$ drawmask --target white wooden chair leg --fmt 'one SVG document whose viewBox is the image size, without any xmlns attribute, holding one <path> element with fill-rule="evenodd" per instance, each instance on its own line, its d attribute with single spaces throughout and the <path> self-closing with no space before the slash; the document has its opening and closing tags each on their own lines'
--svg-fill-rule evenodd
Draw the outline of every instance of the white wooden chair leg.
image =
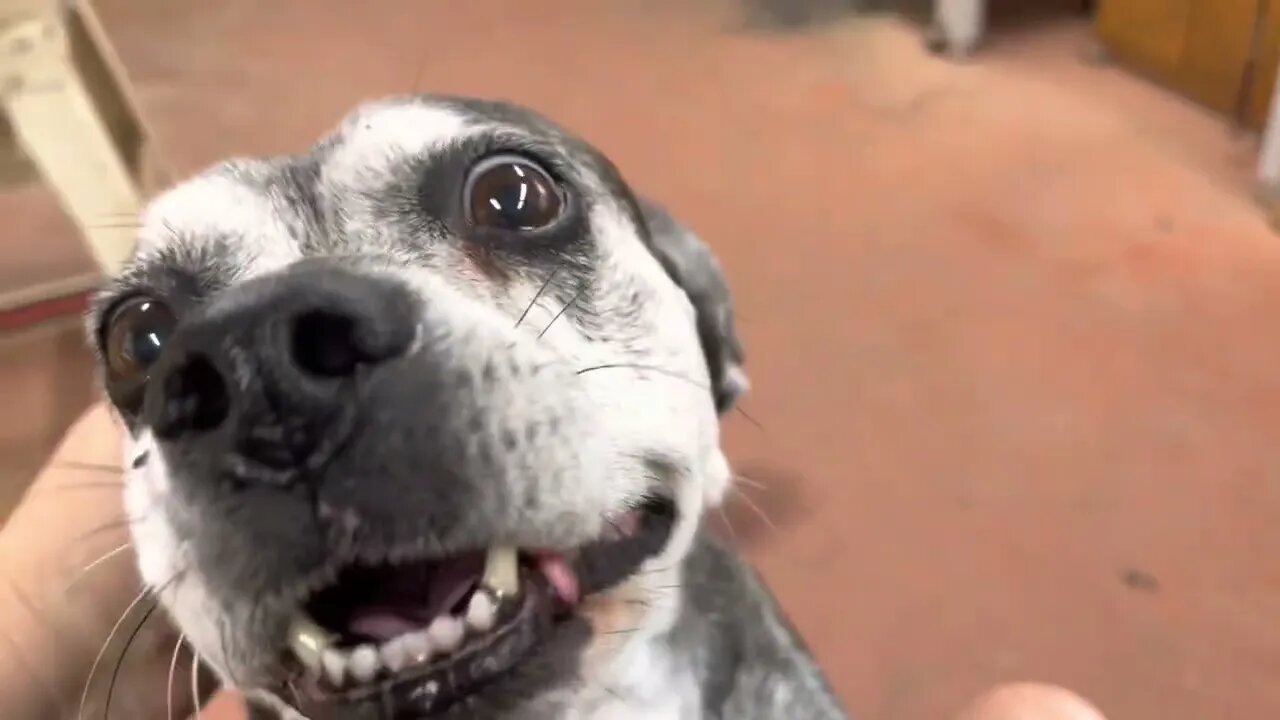
<svg viewBox="0 0 1280 720">
<path fill-rule="evenodd" d="M 147 138 L 119 64 L 93 12 L 85 2 L 68 3 L 51 0 L 0 0 L 0 102 L 9 132 L 19 151 L 36 169 L 44 183 L 52 189 L 81 232 L 99 266 L 107 273 L 115 272 L 132 252 L 136 221 L 153 166 L 147 156 Z"/>
<path fill-rule="evenodd" d="M 1280 82 L 1273 89 L 1266 123 L 1263 134 L 1257 169 L 1258 180 L 1262 188 L 1273 197 L 1280 193 Z"/>
<path fill-rule="evenodd" d="M 932 25 L 929 30 L 928 43 L 932 51 L 945 53 L 953 57 L 960 58 L 970 55 L 982 41 L 985 32 L 986 16 L 986 0 L 935 0 Z"/>
</svg>

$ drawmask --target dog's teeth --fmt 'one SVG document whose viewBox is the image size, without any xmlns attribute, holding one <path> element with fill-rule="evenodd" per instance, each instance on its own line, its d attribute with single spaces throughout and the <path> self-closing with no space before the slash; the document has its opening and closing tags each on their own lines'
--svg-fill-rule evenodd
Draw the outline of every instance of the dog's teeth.
<svg viewBox="0 0 1280 720">
<path fill-rule="evenodd" d="M 407 663 L 416 665 L 423 664 L 429 659 L 432 653 L 432 646 L 426 631 L 416 631 L 404 635 L 397 639 L 404 654 Z"/>
<path fill-rule="evenodd" d="M 489 549 L 487 556 L 482 584 L 502 597 L 515 596 L 519 590 L 518 549 L 512 546 L 497 546 Z"/>
<path fill-rule="evenodd" d="M 368 682 L 372 680 L 381 666 L 377 649 L 371 645 L 361 645 L 351 652 L 349 667 L 352 677 L 359 682 Z"/>
<path fill-rule="evenodd" d="M 347 667 L 347 659 L 344 653 L 338 650 L 330 648 L 323 651 L 321 661 L 324 672 L 330 683 L 335 687 L 341 687 L 344 681 Z"/>
<path fill-rule="evenodd" d="M 492 628 L 495 619 L 496 609 L 494 602 L 488 593 L 482 590 L 473 593 L 466 612 L 466 623 L 472 629 L 481 632 L 486 632 Z"/>
<path fill-rule="evenodd" d="M 456 617 L 445 615 L 434 620 L 428 628 L 427 633 L 432 649 L 447 653 L 457 649 L 460 645 L 464 634 L 464 629 L 461 621 Z"/>
<path fill-rule="evenodd" d="M 378 653 L 382 664 L 393 673 L 398 672 L 408 664 L 408 654 L 405 648 L 406 637 L 402 636 L 385 643 L 379 648 Z"/>
<path fill-rule="evenodd" d="M 332 636 L 308 617 L 299 613 L 293 620 L 288 631 L 288 638 L 290 647 L 294 654 L 305 667 L 317 672 L 321 666 L 321 656 L 325 649 L 330 645 Z"/>
</svg>

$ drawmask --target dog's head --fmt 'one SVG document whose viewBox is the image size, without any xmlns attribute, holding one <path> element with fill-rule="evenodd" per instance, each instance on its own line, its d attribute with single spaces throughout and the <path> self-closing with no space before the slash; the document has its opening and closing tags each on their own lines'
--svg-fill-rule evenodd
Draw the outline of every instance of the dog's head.
<svg viewBox="0 0 1280 720">
<path fill-rule="evenodd" d="M 436 97 L 393 100 L 361 107 L 307 155 L 226 162 L 162 195 L 146 212 L 134 261 L 97 301 L 91 320 L 110 397 L 130 427 L 126 503 L 142 574 L 201 657 L 228 683 L 317 717 L 409 717 L 518 708 L 533 698 L 567 695 L 626 664 L 628 649 L 664 631 L 678 603 L 679 567 L 704 508 L 719 501 L 730 479 L 719 445 L 717 417 L 745 387 L 728 293 L 715 262 L 697 239 L 652 205 L 638 201 L 602 154 L 539 116 L 507 104 Z"/>
</svg>

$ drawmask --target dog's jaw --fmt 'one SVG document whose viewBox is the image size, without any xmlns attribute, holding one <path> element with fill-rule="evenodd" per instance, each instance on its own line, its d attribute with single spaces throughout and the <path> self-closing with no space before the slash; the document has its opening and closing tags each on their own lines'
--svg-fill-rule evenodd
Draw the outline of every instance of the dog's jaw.
<svg viewBox="0 0 1280 720">
<path fill-rule="evenodd" d="M 593 631 L 593 640 L 583 651 L 580 674 L 570 686 L 549 689 L 526 699 L 525 709 L 512 712 L 512 718 L 541 717 L 553 708 L 567 717 L 620 720 L 631 717 L 693 717 L 700 691 L 682 660 L 672 654 L 665 637 L 673 628 L 684 602 L 683 560 L 694 541 L 705 502 L 704 486 L 728 483 L 728 478 L 712 479 L 712 473 L 728 471 L 717 451 L 709 461 L 710 470 L 705 480 L 683 483 L 676 500 L 683 513 L 664 552 L 648 560 L 631 578 L 606 592 L 587 599 L 581 612 Z M 200 573 L 192 569 L 189 548 L 169 520 L 177 512 L 167 491 L 168 474 L 145 431 L 126 448 L 131 455 L 147 459 L 128 475 L 126 501 L 141 574 L 203 662 L 225 686 L 245 691 L 252 700 L 279 713 L 282 718 L 304 718 L 295 708 L 289 684 L 278 682 L 276 642 L 258 644 L 237 640 L 237 627 L 248 627 L 255 611 L 253 598 L 230 602 L 210 587 Z"/>
</svg>

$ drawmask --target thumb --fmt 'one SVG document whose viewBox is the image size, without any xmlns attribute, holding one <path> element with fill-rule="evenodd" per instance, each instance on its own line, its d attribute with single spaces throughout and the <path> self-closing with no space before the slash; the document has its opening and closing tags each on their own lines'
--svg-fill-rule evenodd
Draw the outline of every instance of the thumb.
<svg viewBox="0 0 1280 720">
<path fill-rule="evenodd" d="M 1100 711 L 1081 697 L 1061 687 L 1048 684 L 1025 682 L 1001 685 L 981 696 L 959 716 L 959 720 L 1107 720 Z"/>
</svg>

